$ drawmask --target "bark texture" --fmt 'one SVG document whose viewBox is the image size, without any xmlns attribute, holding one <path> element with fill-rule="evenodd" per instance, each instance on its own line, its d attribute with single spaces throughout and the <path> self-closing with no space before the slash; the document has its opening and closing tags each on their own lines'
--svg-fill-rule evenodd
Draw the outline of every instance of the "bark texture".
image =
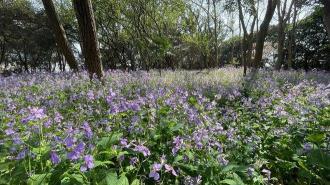
<svg viewBox="0 0 330 185">
<path fill-rule="evenodd" d="M 62 25 L 59 20 L 58 16 L 57 16 L 54 4 L 52 0 L 42 0 L 44 7 L 52 27 L 54 32 L 56 42 L 61 52 L 65 57 L 67 62 L 72 70 L 77 71 L 78 69 L 78 64 L 71 49 L 65 33 L 65 31 Z"/>
<path fill-rule="evenodd" d="M 268 29 L 270 22 L 271 21 L 275 11 L 277 4 L 277 2 L 280 0 L 268 0 L 268 3 L 266 13 L 263 21 L 260 26 L 260 28 L 257 34 L 256 43 L 256 48 L 254 62 L 254 68 L 258 68 L 262 66 L 262 62 L 261 64 L 263 53 L 264 45 L 266 34 L 267 36 Z"/>
<path fill-rule="evenodd" d="M 74 10 L 75 8 L 76 16 L 78 21 L 81 39 L 82 41 L 82 49 L 85 60 L 85 64 L 89 73 L 90 77 L 92 78 L 95 73 L 100 80 L 103 76 L 103 69 L 100 56 L 100 51 L 97 36 L 95 20 L 93 11 L 92 6 L 91 0 L 73 0 Z"/>
</svg>

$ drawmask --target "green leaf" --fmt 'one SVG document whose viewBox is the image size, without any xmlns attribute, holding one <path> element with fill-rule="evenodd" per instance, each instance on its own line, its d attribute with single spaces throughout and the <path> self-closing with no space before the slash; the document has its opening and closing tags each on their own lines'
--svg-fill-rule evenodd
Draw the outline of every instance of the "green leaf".
<svg viewBox="0 0 330 185">
<path fill-rule="evenodd" d="M 140 185 L 140 181 L 137 179 L 136 179 L 130 184 L 133 185 Z"/>
<path fill-rule="evenodd" d="M 226 173 L 227 172 L 232 171 L 236 171 L 237 167 L 238 168 L 240 167 L 237 165 L 227 165 L 222 171 Z"/>
<path fill-rule="evenodd" d="M 188 102 L 192 105 L 196 105 L 198 103 L 196 98 L 192 96 L 190 98 L 189 96 Z"/>
<path fill-rule="evenodd" d="M 121 175 L 120 179 L 119 179 L 117 184 L 120 185 L 129 185 L 129 182 L 126 176 L 125 175 Z"/>
<path fill-rule="evenodd" d="M 108 173 L 107 173 L 105 178 L 102 182 L 101 184 L 108 185 L 129 185 L 129 182 L 127 178 L 124 174 L 121 175 L 119 179 L 118 178 L 117 173 L 115 172 L 110 172 Z"/>
<path fill-rule="evenodd" d="M 109 145 L 114 144 L 115 144 L 119 142 L 120 138 L 124 135 L 121 133 L 114 133 L 111 137 L 111 138 L 108 144 L 111 144 Z"/>
<path fill-rule="evenodd" d="M 101 166 L 107 167 L 105 166 L 109 165 L 113 165 L 115 164 L 111 161 L 95 161 L 94 164 L 94 168 Z"/>
<path fill-rule="evenodd" d="M 181 155 L 179 155 L 175 157 L 174 162 L 179 162 L 183 160 L 185 158 Z"/>
<path fill-rule="evenodd" d="M 199 169 L 197 167 L 190 164 L 180 163 L 175 163 L 174 162 L 175 166 L 177 166 L 183 171 L 187 173 L 192 176 L 194 176 L 198 174 L 197 170 Z"/>
<path fill-rule="evenodd" d="M 233 185 L 238 185 L 236 181 L 231 179 L 226 179 L 219 182 L 222 184 Z"/>
<path fill-rule="evenodd" d="M 98 143 L 97 142 L 97 146 L 102 146 L 100 147 L 106 148 L 110 140 L 110 137 L 102 137 Z"/>
<path fill-rule="evenodd" d="M 117 175 L 115 172 L 109 172 L 111 173 L 107 173 L 105 178 L 101 184 L 108 185 L 117 185 L 117 180 L 118 182 Z"/>
<path fill-rule="evenodd" d="M 123 134 L 121 133 L 114 133 L 109 137 L 103 137 L 99 140 L 101 141 L 98 141 L 97 146 L 101 146 L 103 148 L 108 148 L 109 146 L 110 145 L 118 143 Z"/>
<path fill-rule="evenodd" d="M 317 134 L 312 134 L 307 137 L 307 140 L 314 143 L 319 144 L 320 144 L 326 139 L 326 135 L 324 133 L 321 133 Z"/>
<path fill-rule="evenodd" d="M 39 185 L 48 184 L 46 183 L 47 181 L 47 177 L 50 175 L 46 174 L 36 174 L 32 176 L 28 179 L 28 185 Z"/>
<path fill-rule="evenodd" d="M 71 179 L 81 184 L 85 184 L 85 182 L 83 176 L 80 174 L 72 174 L 70 177 Z"/>
</svg>

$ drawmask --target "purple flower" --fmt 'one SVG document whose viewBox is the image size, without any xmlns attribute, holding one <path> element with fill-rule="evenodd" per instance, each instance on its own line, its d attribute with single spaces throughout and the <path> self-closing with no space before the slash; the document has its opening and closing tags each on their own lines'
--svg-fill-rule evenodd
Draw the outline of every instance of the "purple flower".
<svg viewBox="0 0 330 185">
<path fill-rule="evenodd" d="M 86 122 L 84 122 L 83 127 L 82 127 L 85 133 L 85 136 L 90 139 L 91 137 L 92 139 L 93 134 L 92 130 L 88 123 Z"/>
<path fill-rule="evenodd" d="M 125 138 L 121 138 L 120 140 L 120 144 L 123 148 L 127 148 L 128 146 L 128 140 Z"/>
<path fill-rule="evenodd" d="M 151 155 L 150 150 L 146 147 L 142 145 L 137 145 L 133 150 L 137 152 L 140 152 L 141 153 L 146 157 L 150 155 Z"/>
<path fill-rule="evenodd" d="M 305 143 L 303 146 L 304 151 L 307 152 L 311 151 L 313 147 L 312 144 L 308 143 Z"/>
<path fill-rule="evenodd" d="M 94 100 L 95 99 L 94 92 L 90 90 L 89 92 L 88 90 L 87 96 L 89 100 Z"/>
<path fill-rule="evenodd" d="M 218 155 L 218 160 L 221 165 L 226 166 L 228 165 L 229 161 L 224 158 L 224 157 L 220 155 L 219 157 Z"/>
<path fill-rule="evenodd" d="M 67 137 L 64 141 L 64 142 L 66 146 L 66 147 L 71 148 L 72 148 L 75 142 L 75 139 L 71 137 Z"/>
<path fill-rule="evenodd" d="M 175 145 L 172 149 L 173 156 L 174 155 L 176 155 L 178 151 L 182 148 L 183 144 L 183 139 L 182 139 L 178 136 L 174 138 L 173 144 Z"/>
<path fill-rule="evenodd" d="M 44 122 L 44 127 L 46 128 L 50 128 L 52 124 L 51 120 L 48 120 Z"/>
<path fill-rule="evenodd" d="M 109 92 L 109 94 L 106 98 L 107 103 L 110 104 L 112 103 L 114 98 L 116 97 L 116 93 L 112 91 L 114 90 L 110 89 Z"/>
<path fill-rule="evenodd" d="M 134 102 L 129 104 L 129 108 L 134 111 L 139 111 L 140 109 L 140 107 L 138 103 Z"/>
<path fill-rule="evenodd" d="M 172 166 L 167 164 L 165 164 L 165 170 L 166 168 L 165 172 L 170 172 L 173 174 L 171 175 L 178 176 L 176 172 Z"/>
<path fill-rule="evenodd" d="M 44 109 L 40 108 L 41 109 L 34 107 L 33 108 L 29 108 L 30 113 L 27 119 L 30 121 L 33 121 L 45 118 L 46 116 L 45 112 L 44 114 Z"/>
<path fill-rule="evenodd" d="M 81 143 L 79 143 L 73 151 L 67 154 L 67 158 L 70 160 L 76 160 L 80 158 L 83 153 L 85 149 L 85 145 L 82 141 Z"/>
<path fill-rule="evenodd" d="M 24 124 L 28 123 L 29 119 L 30 118 L 23 118 L 22 117 L 21 122 Z"/>
<path fill-rule="evenodd" d="M 8 135 L 6 136 L 14 134 L 16 132 L 11 128 L 9 128 L 5 130 L 5 134 Z"/>
<path fill-rule="evenodd" d="M 60 161 L 61 161 L 59 156 L 58 155 L 55 151 L 51 151 L 50 154 L 51 158 L 51 162 L 55 165 L 60 163 Z"/>
<path fill-rule="evenodd" d="M 271 177 L 271 171 L 266 169 L 263 169 L 262 171 L 267 177 L 268 181 L 270 181 Z"/>
<path fill-rule="evenodd" d="M 7 122 L 7 126 L 11 128 L 15 127 L 14 126 L 14 123 L 13 122 L 9 122 L 8 124 Z"/>
<path fill-rule="evenodd" d="M 83 172 L 87 171 L 88 169 L 92 169 L 94 166 L 94 161 L 93 156 L 89 155 L 85 155 L 87 156 L 84 156 L 84 163 L 85 164 L 81 165 L 80 170 Z"/>
<path fill-rule="evenodd" d="M 132 117 L 131 122 L 134 124 L 138 122 L 139 121 L 139 117 L 135 115 L 135 116 Z"/>
<path fill-rule="evenodd" d="M 19 135 L 17 134 L 16 134 L 12 136 L 13 142 L 15 144 L 19 145 L 23 143 Z"/>
<path fill-rule="evenodd" d="M 152 170 L 158 172 L 156 171 L 160 171 L 163 165 L 158 163 L 154 163 L 152 167 Z"/>
<path fill-rule="evenodd" d="M 88 168 L 90 169 L 94 167 L 93 156 L 89 155 L 86 155 L 84 158 L 85 163 Z"/>
<path fill-rule="evenodd" d="M 136 157 L 134 157 L 130 159 L 130 164 L 133 166 L 137 164 L 138 160 L 138 158 Z"/>
<path fill-rule="evenodd" d="M 25 158 L 27 153 L 27 149 L 22 150 L 24 151 L 19 152 L 16 158 L 16 160 L 20 160 Z"/>
<path fill-rule="evenodd" d="M 56 123 L 60 123 L 61 122 L 63 118 L 61 114 L 57 112 L 56 111 L 54 120 Z"/>
<path fill-rule="evenodd" d="M 203 147 L 203 146 L 202 142 L 197 142 L 196 145 L 197 149 L 201 150 Z"/>
<path fill-rule="evenodd" d="M 160 176 L 158 172 L 152 171 L 149 173 L 149 178 L 153 178 L 156 182 L 157 181 L 160 179 Z"/>
</svg>

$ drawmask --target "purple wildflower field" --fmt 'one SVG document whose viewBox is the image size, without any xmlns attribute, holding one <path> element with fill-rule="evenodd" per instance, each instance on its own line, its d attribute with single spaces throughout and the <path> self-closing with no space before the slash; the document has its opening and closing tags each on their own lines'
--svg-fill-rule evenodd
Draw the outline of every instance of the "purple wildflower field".
<svg viewBox="0 0 330 185">
<path fill-rule="evenodd" d="M 161 76 L 156 72 L 136 72 L 128 73 L 117 71 L 106 72 L 104 84 L 89 80 L 87 73 L 59 73 L 55 74 L 45 73 L 0 77 L 0 184 L 163 184 L 327 184 L 330 179 L 330 137 L 329 133 L 330 119 L 330 73 L 316 71 L 307 73 L 302 71 L 279 72 L 259 71 L 256 76 L 243 78 L 242 69 L 226 68 L 198 73 L 194 71 L 164 71 Z"/>
</svg>

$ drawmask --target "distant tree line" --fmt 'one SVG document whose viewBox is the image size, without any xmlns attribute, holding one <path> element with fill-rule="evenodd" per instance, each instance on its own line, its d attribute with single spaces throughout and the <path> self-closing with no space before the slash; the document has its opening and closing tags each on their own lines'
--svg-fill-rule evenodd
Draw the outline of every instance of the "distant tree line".
<svg viewBox="0 0 330 185">
<path fill-rule="evenodd" d="M 312 14 L 303 19 L 298 21 L 295 25 L 289 23 L 285 28 L 285 32 L 289 34 L 285 36 L 283 48 L 283 59 L 281 59 L 281 65 L 278 66 L 279 55 L 277 50 L 278 42 L 278 27 L 277 25 L 269 27 L 269 32 L 265 44 L 270 51 L 264 51 L 269 52 L 270 56 L 265 56 L 263 60 L 265 64 L 269 63 L 271 65 L 285 69 L 303 69 L 308 70 L 315 69 L 330 70 L 330 49 L 329 38 L 323 23 L 323 15 L 321 7 L 315 7 Z M 242 58 L 241 45 L 242 39 L 238 35 L 223 42 L 223 44 L 220 49 L 220 60 L 225 62 L 227 64 L 238 66 L 242 66 Z M 255 43 L 255 33 L 252 39 Z M 291 34 L 294 33 L 294 36 Z"/>
<path fill-rule="evenodd" d="M 316 68 L 329 70 L 329 39 L 326 30 L 330 28 L 329 19 L 329 0 L 316 1 L 296 0 L 237 0 L 233 1 L 225 0 L 97 0 L 40 0 L 37 6 L 36 1 L 20 0 L 0 0 L 0 68 L 17 72 L 58 71 L 87 69 L 91 76 L 96 75 L 101 79 L 104 69 L 141 70 L 160 69 L 201 69 L 221 67 L 227 65 L 244 66 L 245 72 L 250 68 L 260 68 L 266 64 L 278 69 L 303 68 L 307 70 Z M 311 14 L 299 20 L 302 10 L 306 7 L 313 10 Z M 273 56 L 265 56 L 269 49 L 272 48 Z"/>
</svg>

